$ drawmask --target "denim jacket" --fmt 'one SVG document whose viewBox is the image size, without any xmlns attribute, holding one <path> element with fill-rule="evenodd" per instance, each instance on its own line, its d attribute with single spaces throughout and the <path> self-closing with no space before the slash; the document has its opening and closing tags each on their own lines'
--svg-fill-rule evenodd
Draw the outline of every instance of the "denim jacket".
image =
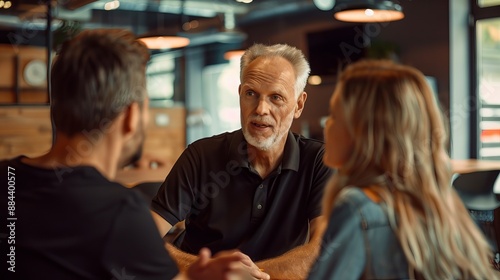
<svg viewBox="0 0 500 280">
<path fill-rule="evenodd" d="M 337 200 L 324 235 L 320 250 L 320 254 L 310 272 L 308 279 L 314 280 L 319 279 L 337 279 L 341 280 L 360 279 L 409 279 L 407 261 L 399 242 L 389 223 L 384 204 L 378 204 L 369 199 L 360 188 L 352 187 L 343 191 L 341 196 Z"/>
</svg>

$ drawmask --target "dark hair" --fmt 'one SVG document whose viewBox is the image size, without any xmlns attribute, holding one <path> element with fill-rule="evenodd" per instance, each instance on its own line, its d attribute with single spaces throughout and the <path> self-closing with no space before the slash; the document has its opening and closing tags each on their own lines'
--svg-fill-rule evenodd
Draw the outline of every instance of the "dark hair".
<svg viewBox="0 0 500 280">
<path fill-rule="evenodd" d="M 145 75 L 146 65 L 149 58 L 149 52 L 143 44 L 137 41 L 132 32 L 126 30 L 104 29 L 97 30 L 85 30 L 73 39 L 64 43 L 61 50 L 54 63 L 51 74 L 51 93 L 52 99 L 51 110 L 57 132 L 69 136 L 98 128 L 105 123 L 110 123 L 129 105 L 134 102 L 142 103 L 146 95 L 146 80 Z"/>
</svg>

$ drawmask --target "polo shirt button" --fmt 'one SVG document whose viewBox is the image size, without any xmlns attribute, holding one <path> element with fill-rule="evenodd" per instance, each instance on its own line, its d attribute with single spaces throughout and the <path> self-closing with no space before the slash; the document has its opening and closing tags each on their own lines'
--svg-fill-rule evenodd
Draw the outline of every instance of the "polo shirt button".
<svg viewBox="0 0 500 280">
<path fill-rule="evenodd" d="M 257 209 L 260 209 L 258 210 L 262 209 L 262 205 L 260 204 L 258 204 L 257 207 Z"/>
<path fill-rule="evenodd" d="M 261 189 L 265 186 L 262 184 L 258 187 Z"/>
</svg>

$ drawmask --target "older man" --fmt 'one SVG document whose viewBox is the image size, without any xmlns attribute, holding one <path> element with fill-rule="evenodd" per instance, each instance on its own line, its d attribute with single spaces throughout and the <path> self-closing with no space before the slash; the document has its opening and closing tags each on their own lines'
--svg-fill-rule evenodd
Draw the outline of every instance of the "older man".
<svg viewBox="0 0 500 280">
<path fill-rule="evenodd" d="M 322 164 L 323 143 L 290 132 L 292 121 L 301 115 L 308 95 L 304 91 L 310 68 L 301 51 L 288 45 L 277 45 L 267 46 L 256 44 L 247 50 L 242 58 L 239 91 L 242 129 L 200 140 L 190 145 L 179 158 L 160 189 L 152 204 L 153 215 L 162 235 L 166 233 L 175 223 L 185 220 L 186 229 L 183 235 L 176 243 L 178 247 L 169 247 L 170 252 L 181 266 L 189 264 L 196 259 L 192 255 L 205 246 L 214 251 L 237 248 L 247 255 L 254 262 L 248 267 L 254 276 L 258 276 L 259 269 L 263 269 L 275 278 L 305 278 L 310 265 L 317 254 L 322 227 L 321 216 L 321 201 L 324 185 L 332 172 Z"/>
</svg>

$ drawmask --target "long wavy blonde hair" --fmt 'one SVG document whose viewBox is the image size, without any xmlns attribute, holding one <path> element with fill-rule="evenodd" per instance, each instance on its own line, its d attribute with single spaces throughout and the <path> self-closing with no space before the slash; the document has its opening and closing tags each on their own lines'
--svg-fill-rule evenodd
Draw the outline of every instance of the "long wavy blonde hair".
<svg viewBox="0 0 500 280">
<path fill-rule="evenodd" d="M 341 75 L 335 92 L 338 96 L 353 144 L 352 156 L 343 164 L 333 176 L 325 193 L 323 208 L 326 218 L 330 215 L 337 197 L 342 190 L 348 186 L 367 188 L 376 193 L 387 206 L 389 218 L 407 258 L 410 269 L 410 275 L 420 275 L 426 279 L 495 279 L 489 260 L 492 254 L 487 242 L 475 224 L 451 185 L 451 170 L 449 157 L 446 151 L 448 138 L 443 118 L 434 96 L 423 74 L 414 68 L 387 61 L 363 61 L 350 65 Z"/>
</svg>

